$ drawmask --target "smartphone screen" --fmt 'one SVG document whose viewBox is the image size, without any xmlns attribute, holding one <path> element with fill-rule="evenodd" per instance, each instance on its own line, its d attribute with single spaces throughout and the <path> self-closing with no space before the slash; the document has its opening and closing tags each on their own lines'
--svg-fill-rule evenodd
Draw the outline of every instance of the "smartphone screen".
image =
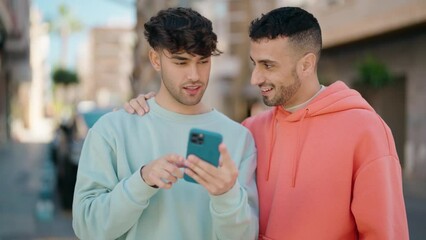
<svg viewBox="0 0 426 240">
<path fill-rule="evenodd" d="M 219 163 L 220 153 L 218 148 L 222 140 L 222 135 L 218 133 L 201 129 L 194 128 L 190 130 L 188 141 L 187 152 L 187 158 L 191 154 L 195 155 L 201 159 L 217 167 Z M 184 177 L 185 180 L 190 182 L 197 183 L 194 179 L 189 176 L 185 174 Z"/>
</svg>

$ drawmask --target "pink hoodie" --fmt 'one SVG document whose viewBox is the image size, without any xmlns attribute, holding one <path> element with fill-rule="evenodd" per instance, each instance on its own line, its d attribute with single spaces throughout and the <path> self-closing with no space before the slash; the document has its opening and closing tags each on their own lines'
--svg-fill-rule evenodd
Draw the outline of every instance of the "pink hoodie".
<svg viewBox="0 0 426 240">
<path fill-rule="evenodd" d="M 247 119 L 243 124 L 250 129 L 255 139 L 258 150 L 258 161 L 257 178 L 260 206 L 260 239 L 294 239 L 298 240 L 313 239 L 392 239 L 403 240 L 409 238 L 402 188 L 401 169 L 390 129 L 358 92 L 350 89 L 342 82 L 336 82 L 327 88 L 303 109 L 293 113 L 288 112 L 279 107 Z"/>
</svg>

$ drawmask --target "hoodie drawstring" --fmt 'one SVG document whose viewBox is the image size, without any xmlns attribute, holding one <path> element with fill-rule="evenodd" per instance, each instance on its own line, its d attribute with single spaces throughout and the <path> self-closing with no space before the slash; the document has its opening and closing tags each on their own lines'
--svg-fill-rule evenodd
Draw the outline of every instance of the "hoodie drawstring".
<svg viewBox="0 0 426 240">
<path fill-rule="evenodd" d="M 304 138 L 301 133 L 303 129 L 303 123 L 305 118 L 309 111 L 309 108 L 306 108 L 299 122 L 299 124 L 297 132 L 297 143 L 293 158 L 292 165 L 292 176 L 291 185 L 294 189 L 295 186 L 297 173 L 297 169 L 300 156 L 302 148 L 302 141 Z M 271 144 L 269 145 L 268 158 L 266 176 L 265 176 L 267 181 L 269 180 L 271 164 L 272 162 L 272 158 L 276 140 L 276 126 L 278 123 L 278 121 L 276 117 L 278 110 L 279 109 L 275 109 L 272 120 L 271 127 Z"/>
<path fill-rule="evenodd" d="M 269 179 L 271 165 L 272 157 L 276 139 L 276 126 L 278 123 L 278 119 L 277 121 L 276 116 L 278 111 L 277 107 L 274 111 L 272 120 L 271 133 L 272 138 L 271 136 L 272 141 L 269 147 L 268 152 L 268 159 L 266 175 L 266 181 L 270 180 Z"/>
<path fill-rule="evenodd" d="M 302 125 L 303 127 L 303 122 L 305 118 L 309 111 L 308 107 L 307 109 L 306 107 L 304 114 L 303 114 L 301 119 L 299 122 L 299 124 L 297 132 L 297 146 L 294 153 L 293 160 L 292 165 L 293 163 L 292 170 L 292 180 L 291 185 L 293 188 L 295 187 L 297 171 L 299 161 L 302 148 L 301 143 L 302 143 L 302 139 L 304 139 L 304 136 L 301 136 L 301 131 L 303 130 Z"/>
</svg>

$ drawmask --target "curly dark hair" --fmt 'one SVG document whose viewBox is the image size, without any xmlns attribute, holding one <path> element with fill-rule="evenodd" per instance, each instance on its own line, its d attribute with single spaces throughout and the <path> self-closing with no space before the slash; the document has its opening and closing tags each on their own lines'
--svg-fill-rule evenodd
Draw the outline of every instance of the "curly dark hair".
<svg viewBox="0 0 426 240">
<path fill-rule="evenodd" d="M 304 52 L 314 52 L 319 58 L 322 45 L 321 28 L 316 18 L 310 13 L 298 7 L 282 7 L 273 10 L 266 14 L 252 21 L 249 30 L 249 35 L 252 41 L 256 42 L 266 38 L 267 39 L 275 39 L 278 37 L 289 37 L 289 42 Z"/>
<path fill-rule="evenodd" d="M 211 21 L 201 15 L 197 12 L 189 8 L 177 7 L 159 11 L 157 15 L 150 18 L 148 22 L 144 24 L 145 31 L 144 32 L 146 38 L 151 47 L 157 50 L 166 49 L 172 54 L 184 51 L 190 54 L 199 55 L 203 57 L 216 56 L 221 54 L 222 52 L 217 49 L 217 36 L 213 31 Z"/>
</svg>

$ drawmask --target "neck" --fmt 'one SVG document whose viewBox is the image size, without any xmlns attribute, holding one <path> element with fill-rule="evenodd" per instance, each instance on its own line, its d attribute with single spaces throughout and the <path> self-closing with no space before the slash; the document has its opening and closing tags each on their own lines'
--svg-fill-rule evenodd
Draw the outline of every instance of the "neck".
<svg viewBox="0 0 426 240">
<path fill-rule="evenodd" d="M 170 111 L 175 112 L 179 114 L 190 115 L 202 114 L 211 111 L 211 108 L 208 107 L 200 101 L 200 102 L 194 105 L 186 105 L 182 103 L 171 97 L 164 96 L 160 92 L 156 95 L 155 100 L 158 105 Z"/>
<path fill-rule="evenodd" d="M 320 85 L 320 89 L 318 90 L 316 94 L 314 94 L 311 98 L 304 102 L 300 104 L 293 106 L 289 108 L 285 108 L 286 111 L 290 112 L 294 112 L 302 108 L 303 108 L 309 104 L 309 102 L 310 102 L 320 94 L 325 87 L 322 85 Z"/>
<path fill-rule="evenodd" d="M 289 104 L 283 105 L 282 107 L 287 110 L 290 109 L 299 109 L 297 108 L 303 106 L 314 98 L 319 92 L 322 86 L 323 85 L 320 85 L 318 80 L 316 81 L 311 81 L 307 82 L 312 84 L 306 84 L 305 80 L 305 85 L 298 90 L 301 91 L 296 94 L 301 97 L 294 101 Z"/>
</svg>

